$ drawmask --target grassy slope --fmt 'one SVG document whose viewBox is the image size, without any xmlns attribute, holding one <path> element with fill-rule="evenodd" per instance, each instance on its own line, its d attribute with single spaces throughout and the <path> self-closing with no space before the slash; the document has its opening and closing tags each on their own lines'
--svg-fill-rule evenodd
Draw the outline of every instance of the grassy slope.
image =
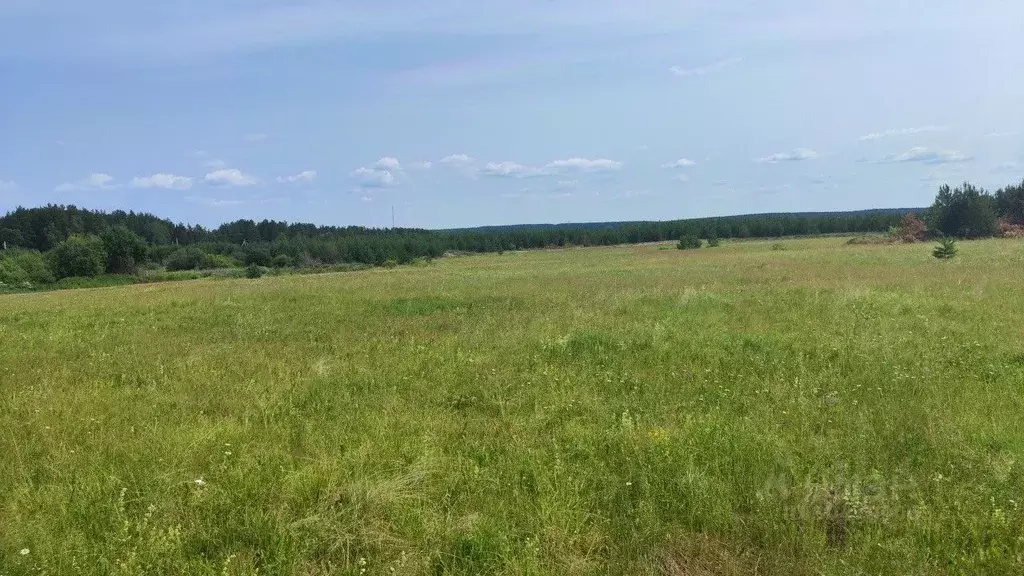
<svg viewBox="0 0 1024 576">
<path fill-rule="evenodd" d="M 0 574 L 360 574 L 648 574 L 1009 574 L 1024 570 L 1024 327 L 1023 246 L 1011 241 L 966 242 L 954 262 L 935 261 L 928 245 L 845 247 L 840 239 L 788 241 L 785 252 L 754 241 L 687 253 L 650 246 L 515 253 L 444 260 L 433 266 L 333 275 L 154 285 L 0 297 Z"/>
</svg>

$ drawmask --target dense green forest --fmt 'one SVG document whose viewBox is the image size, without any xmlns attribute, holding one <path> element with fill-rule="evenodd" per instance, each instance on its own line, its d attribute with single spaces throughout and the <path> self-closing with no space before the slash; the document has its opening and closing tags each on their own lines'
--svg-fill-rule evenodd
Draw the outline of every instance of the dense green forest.
<svg viewBox="0 0 1024 576">
<path fill-rule="evenodd" d="M 343 264 L 377 265 L 398 264 L 437 257 L 450 252 L 492 252 L 553 247 L 609 245 L 679 240 L 683 238 L 722 239 L 886 232 L 898 228 L 908 209 L 886 209 L 836 213 L 779 213 L 668 221 L 500 226 L 453 230 L 377 229 L 353 226 L 341 227 L 271 221 L 238 220 L 213 229 L 177 223 L 150 214 L 120 211 L 104 212 L 60 205 L 50 205 L 39 208 L 18 208 L 0 218 L 0 283 L 48 283 L 61 278 L 133 273 L 143 267 L 164 268 L 171 271 L 239 267 L 307 268 Z M 917 210 L 925 214 L 932 234 L 972 238 L 995 235 L 1010 225 L 1024 224 L 1024 184 L 1001 189 L 992 195 L 967 183 L 955 189 L 943 185 L 932 208 Z"/>
</svg>

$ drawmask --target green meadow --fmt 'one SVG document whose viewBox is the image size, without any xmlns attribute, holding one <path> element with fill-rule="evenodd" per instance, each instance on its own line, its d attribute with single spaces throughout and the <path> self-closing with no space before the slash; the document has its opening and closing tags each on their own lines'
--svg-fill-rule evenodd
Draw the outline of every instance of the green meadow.
<svg viewBox="0 0 1024 576">
<path fill-rule="evenodd" d="M 1024 243 L 1010 240 L 965 241 L 953 261 L 936 261 L 930 244 L 847 246 L 843 237 L 769 242 L 736 242 L 689 252 L 658 245 L 518 252 L 442 259 L 427 265 L 310 276 L 219 279 L 0 296 L 0 575 L 662 575 L 669 576 L 1022 574 L 1024 558 Z"/>
</svg>

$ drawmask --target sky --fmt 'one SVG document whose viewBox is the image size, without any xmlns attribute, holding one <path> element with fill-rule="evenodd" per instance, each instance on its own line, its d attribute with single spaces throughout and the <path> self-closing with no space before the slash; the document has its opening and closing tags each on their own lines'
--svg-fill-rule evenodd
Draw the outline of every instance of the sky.
<svg viewBox="0 0 1024 576">
<path fill-rule="evenodd" d="M 1016 0 L 774 0 L 432 0 L 179 0 L 167 3 L 124 0 L 0 0 L 0 211 L 50 203 L 151 212 L 173 220 L 210 226 L 242 218 L 374 226 L 397 226 L 437 228 L 503 224 L 672 219 L 761 212 L 842 210 L 929 205 L 940 183 L 970 181 L 992 189 L 1024 179 L 1024 77 L 1020 73 L 1019 23 L 1024 22 L 1024 4 Z"/>
</svg>

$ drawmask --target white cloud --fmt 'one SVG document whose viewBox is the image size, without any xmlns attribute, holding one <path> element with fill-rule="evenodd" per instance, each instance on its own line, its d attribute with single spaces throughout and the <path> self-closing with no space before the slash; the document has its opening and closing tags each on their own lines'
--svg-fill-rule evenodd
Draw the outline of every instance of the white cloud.
<svg viewBox="0 0 1024 576">
<path fill-rule="evenodd" d="M 577 188 L 579 185 L 579 180 L 560 180 L 556 182 L 556 189 L 561 190 L 567 190 Z"/>
<path fill-rule="evenodd" d="M 773 163 L 812 160 L 818 158 L 818 153 L 813 150 L 804 148 L 798 148 L 788 152 L 776 153 L 766 157 L 755 160 L 761 163 Z"/>
<path fill-rule="evenodd" d="M 678 77 L 703 76 L 709 73 L 741 62 L 743 58 L 734 57 L 698 67 L 690 68 L 682 68 L 678 66 L 672 66 L 669 70 L 672 74 Z"/>
<path fill-rule="evenodd" d="M 401 165 L 398 159 L 393 157 L 384 157 L 376 162 L 375 166 L 381 169 L 393 171 L 402 171 Z"/>
<path fill-rule="evenodd" d="M 881 132 L 877 132 L 866 135 L 859 138 L 860 141 L 870 141 L 883 139 L 889 137 L 911 135 L 923 133 L 927 133 L 944 132 L 950 129 L 944 126 L 937 126 L 931 125 L 911 128 L 895 129 L 889 129 Z"/>
<path fill-rule="evenodd" d="M 134 188 L 160 188 L 178 190 L 187 190 L 192 187 L 194 181 L 193 178 L 163 173 L 159 173 L 146 177 L 136 177 L 131 181 L 130 186 Z"/>
<path fill-rule="evenodd" d="M 1009 131 L 1007 132 L 992 132 L 985 135 L 987 137 L 993 138 L 1008 137 L 1016 136 L 1021 133 L 1018 131 Z"/>
<path fill-rule="evenodd" d="M 364 195 L 360 197 L 360 200 L 364 202 L 372 202 L 373 200 L 372 196 Z"/>
<path fill-rule="evenodd" d="M 420 162 L 415 162 L 410 164 L 410 168 L 414 170 L 427 170 L 433 168 L 433 163 L 429 161 L 422 161 Z"/>
<path fill-rule="evenodd" d="M 673 177 L 673 179 L 679 181 L 683 182 L 687 182 L 690 181 L 690 177 L 688 175 L 684 174 L 678 174 Z"/>
<path fill-rule="evenodd" d="M 206 183 L 212 185 L 241 187 L 257 185 L 261 182 L 252 175 L 248 175 L 237 169 L 224 169 L 217 170 L 206 175 L 204 179 Z"/>
<path fill-rule="evenodd" d="M 294 175 L 290 175 L 276 178 L 276 181 L 280 183 L 287 183 L 310 182 L 314 181 L 318 175 L 317 171 L 313 170 L 306 170 Z"/>
<path fill-rule="evenodd" d="M 200 204 L 211 207 L 225 207 L 241 205 L 246 202 L 242 200 L 232 199 L 220 199 L 198 196 L 189 196 L 184 199 L 189 202 Z"/>
<path fill-rule="evenodd" d="M 497 177 L 514 177 L 521 178 L 536 175 L 540 172 L 538 170 L 515 162 L 504 161 L 502 162 L 490 162 L 479 172 L 483 175 Z"/>
<path fill-rule="evenodd" d="M 1024 171 L 1024 165 L 1018 162 L 1012 161 L 1000 163 L 994 170 L 996 172 L 1020 172 Z"/>
<path fill-rule="evenodd" d="M 105 173 L 95 173 L 80 181 L 64 183 L 56 187 L 55 192 L 85 191 L 111 188 L 110 184 L 115 178 Z"/>
<path fill-rule="evenodd" d="M 391 171 L 362 167 L 350 173 L 350 177 L 357 179 L 363 188 L 382 188 L 395 186 L 398 182 Z"/>
<path fill-rule="evenodd" d="M 546 165 L 543 170 L 545 173 L 554 174 L 573 172 L 603 172 L 619 170 L 623 167 L 623 163 L 617 161 L 606 159 L 598 159 L 592 160 L 584 158 L 572 158 L 564 160 L 556 160 Z"/>
<path fill-rule="evenodd" d="M 13 181 L 8 181 L 0 180 L 0 192 L 12 191 L 18 188 L 17 184 Z"/>
<path fill-rule="evenodd" d="M 906 152 L 887 156 L 879 162 L 884 163 L 901 163 L 918 162 L 928 164 L 940 164 L 966 162 L 972 160 L 972 157 L 955 151 L 931 150 L 925 147 L 914 147 Z"/>
<path fill-rule="evenodd" d="M 663 168 L 680 168 L 691 167 L 696 166 L 696 162 L 687 158 L 683 158 L 676 161 L 668 163 L 663 165 Z"/>
<path fill-rule="evenodd" d="M 446 157 L 440 160 L 440 163 L 444 164 L 457 165 L 462 165 L 469 164 L 475 162 L 474 158 L 465 154 L 454 154 Z"/>
<path fill-rule="evenodd" d="M 246 136 L 247 141 L 252 142 L 261 142 L 267 140 L 269 137 L 269 135 L 264 133 L 253 133 Z"/>
<path fill-rule="evenodd" d="M 214 170 L 218 170 L 226 168 L 226 161 L 219 159 L 211 159 L 211 160 L 204 162 L 203 166 Z"/>
</svg>

